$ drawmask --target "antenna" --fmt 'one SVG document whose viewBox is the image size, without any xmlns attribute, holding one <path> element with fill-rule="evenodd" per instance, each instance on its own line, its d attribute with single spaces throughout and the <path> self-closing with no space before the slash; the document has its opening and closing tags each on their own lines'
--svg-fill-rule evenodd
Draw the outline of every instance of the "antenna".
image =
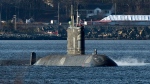
<svg viewBox="0 0 150 84">
<path fill-rule="evenodd" d="M 71 27 L 74 27 L 74 18 L 73 9 L 73 5 L 71 5 Z"/>
</svg>

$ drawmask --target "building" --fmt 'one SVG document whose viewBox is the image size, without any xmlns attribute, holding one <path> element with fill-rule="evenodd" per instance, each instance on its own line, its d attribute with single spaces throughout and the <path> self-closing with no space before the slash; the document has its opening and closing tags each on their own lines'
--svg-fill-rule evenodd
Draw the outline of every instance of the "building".
<svg viewBox="0 0 150 84">
<path fill-rule="evenodd" d="M 145 26 L 150 25 L 150 15 L 110 15 L 106 17 L 99 21 L 101 24 L 114 25 L 140 25 L 143 26 L 141 25 Z"/>
<path fill-rule="evenodd" d="M 104 17 L 106 17 L 112 14 L 114 10 L 114 8 L 113 4 L 89 4 L 91 5 L 83 6 L 79 5 L 78 7 L 79 15 L 83 18 L 84 16 L 84 20 L 86 17 L 86 19 L 90 19 L 88 18 L 93 19 L 100 19 Z"/>
</svg>

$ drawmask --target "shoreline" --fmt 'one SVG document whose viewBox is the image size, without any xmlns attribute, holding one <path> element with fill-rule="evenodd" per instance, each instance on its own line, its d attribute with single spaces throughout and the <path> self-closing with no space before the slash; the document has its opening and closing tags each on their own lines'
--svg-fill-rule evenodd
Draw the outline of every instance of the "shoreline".
<svg viewBox="0 0 150 84">
<path fill-rule="evenodd" d="M 67 38 L 63 38 L 59 37 L 59 38 L 50 37 L 46 38 L 48 37 L 44 38 L 17 38 L 11 37 L 13 38 L 0 38 L 0 40 L 67 40 Z M 102 38 L 104 39 L 100 38 L 85 38 L 85 40 L 150 40 L 150 39 L 122 39 L 108 38 Z"/>
</svg>

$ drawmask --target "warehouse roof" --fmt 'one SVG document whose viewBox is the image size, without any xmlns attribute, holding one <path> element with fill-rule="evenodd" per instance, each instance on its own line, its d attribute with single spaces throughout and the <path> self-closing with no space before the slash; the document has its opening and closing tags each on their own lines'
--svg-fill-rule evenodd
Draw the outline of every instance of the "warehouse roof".
<svg viewBox="0 0 150 84">
<path fill-rule="evenodd" d="M 150 21 L 150 15 L 110 15 L 106 17 L 101 20 L 102 21 Z"/>
</svg>

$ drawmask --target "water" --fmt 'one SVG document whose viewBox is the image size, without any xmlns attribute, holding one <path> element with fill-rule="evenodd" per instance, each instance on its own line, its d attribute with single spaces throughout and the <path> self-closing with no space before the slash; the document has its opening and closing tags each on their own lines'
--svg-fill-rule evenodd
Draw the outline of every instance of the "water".
<svg viewBox="0 0 150 84">
<path fill-rule="evenodd" d="M 98 50 L 98 54 L 104 54 L 108 56 L 114 60 L 119 66 L 120 67 L 60 67 L 40 66 L 27 66 L 29 65 L 23 66 L 0 66 L 0 84 L 53 84 L 149 84 L 150 82 L 149 77 L 150 79 L 150 41 L 148 40 L 86 40 L 86 54 L 91 54 L 96 49 Z M 51 54 L 66 54 L 66 47 L 67 41 L 65 40 L 1 40 L 0 43 L 0 59 L 24 59 L 29 60 L 31 52 L 36 52 L 38 57 L 42 57 Z"/>
</svg>

